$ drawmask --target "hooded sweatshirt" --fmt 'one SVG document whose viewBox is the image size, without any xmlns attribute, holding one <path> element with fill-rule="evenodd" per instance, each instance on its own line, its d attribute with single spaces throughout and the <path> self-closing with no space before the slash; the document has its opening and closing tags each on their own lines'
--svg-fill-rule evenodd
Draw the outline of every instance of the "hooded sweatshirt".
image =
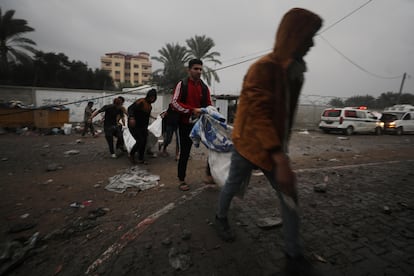
<svg viewBox="0 0 414 276">
<path fill-rule="evenodd" d="M 312 38 L 322 25 L 322 19 L 317 15 L 307 10 L 295 8 L 287 12 L 282 19 L 276 35 L 276 41 L 272 52 L 264 56 L 250 66 L 244 78 L 235 120 L 232 138 L 236 150 L 244 157 L 260 168 L 269 171 L 273 170 L 272 152 L 279 150 L 287 151 L 289 137 L 300 92 L 304 79 L 303 74 L 306 70 L 306 66 L 301 56 L 297 54 L 302 49 L 305 42 Z"/>
</svg>

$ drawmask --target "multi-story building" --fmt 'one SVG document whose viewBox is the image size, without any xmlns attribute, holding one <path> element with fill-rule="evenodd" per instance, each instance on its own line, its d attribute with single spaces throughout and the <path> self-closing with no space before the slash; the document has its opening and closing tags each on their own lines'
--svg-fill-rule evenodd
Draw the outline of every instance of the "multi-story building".
<svg viewBox="0 0 414 276">
<path fill-rule="evenodd" d="M 109 72 L 114 81 L 114 83 L 117 87 L 121 83 L 129 83 L 134 86 L 138 85 L 147 84 L 150 80 L 152 72 L 152 65 L 149 53 L 144 52 L 140 52 L 137 54 L 128 53 L 124 52 L 115 52 L 113 53 L 106 53 L 105 56 L 101 57 L 101 69 Z"/>
</svg>

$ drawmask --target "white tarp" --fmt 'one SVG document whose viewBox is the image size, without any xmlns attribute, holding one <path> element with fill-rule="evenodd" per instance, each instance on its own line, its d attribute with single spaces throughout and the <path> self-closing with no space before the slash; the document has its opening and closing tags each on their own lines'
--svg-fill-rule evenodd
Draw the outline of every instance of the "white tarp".
<svg viewBox="0 0 414 276">
<path fill-rule="evenodd" d="M 129 188 L 137 188 L 142 191 L 152 188 L 158 185 L 158 181 L 160 180 L 160 176 L 151 174 L 146 170 L 141 168 L 138 166 L 134 166 L 125 170 L 121 173 L 117 175 L 113 176 L 109 178 L 109 184 L 105 188 L 106 190 L 121 193 L 125 192 Z"/>
</svg>

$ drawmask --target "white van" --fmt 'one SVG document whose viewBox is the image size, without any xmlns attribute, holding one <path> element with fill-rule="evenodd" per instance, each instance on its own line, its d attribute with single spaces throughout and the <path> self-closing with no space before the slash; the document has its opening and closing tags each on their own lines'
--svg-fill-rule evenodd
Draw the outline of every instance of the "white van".
<svg viewBox="0 0 414 276">
<path fill-rule="evenodd" d="M 380 120 L 384 122 L 384 132 L 394 133 L 398 135 L 401 135 L 408 132 L 414 132 L 414 106 L 410 105 L 395 105 L 385 109 Z"/>
<path fill-rule="evenodd" d="M 321 116 L 321 120 L 319 126 L 320 129 L 326 133 L 337 131 L 347 135 L 351 135 L 354 133 L 374 133 L 378 135 L 382 134 L 383 130 L 384 123 L 380 121 L 378 117 L 373 113 L 364 107 L 346 107 L 344 108 L 329 108 L 324 110 Z"/>
</svg>

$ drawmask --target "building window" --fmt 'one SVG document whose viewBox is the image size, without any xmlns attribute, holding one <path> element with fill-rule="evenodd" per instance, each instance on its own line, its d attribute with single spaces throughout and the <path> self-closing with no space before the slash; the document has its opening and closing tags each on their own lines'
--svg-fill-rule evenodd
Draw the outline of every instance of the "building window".
<svg viewBox="0 0 414 276">
<path fill-rule="evenodd" d="M 121 63 L 117 62 L 116 61 L 115 66 L 119 67 L 121 65 L 119 64 Z"/>
<path fill-rule="evenodd" d="M 134 76 L 137 77 L 138 77 L 139 73 L 134 73 Z"/>
<path fill-rule="evenodd" d="M 138 64 L 134 64 L 134 68 L 139 68 L 139 65 Z"/>
</svg>

